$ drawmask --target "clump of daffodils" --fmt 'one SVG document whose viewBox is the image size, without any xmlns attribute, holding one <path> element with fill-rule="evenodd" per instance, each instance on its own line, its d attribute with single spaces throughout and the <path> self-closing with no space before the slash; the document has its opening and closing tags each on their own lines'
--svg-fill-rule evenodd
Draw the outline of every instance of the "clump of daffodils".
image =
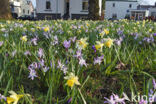
<svg viewBox="0 0 156 104">
<path fill-rule="evenodd" d="M 105 34 L 108 35 L 109 34 L 109 30 L 108 29 L 104 29 Z"/>
<path fill-rule="evenodd" d="M 28 41 L 27 40 L 27 36 L 22 36 L 20 39 L 24 42 Z"/>
<path fill-rule="evenodd" d="M 13 91 L 9 91 L 10 95 L 11 93 L 10 97 L 7 97 L 7 104 L 13 104 L 11 103 L 16 104 L 17 104 L 20 99 L 24 97 L 24 95 L 22 94 L 17 94 Z"/>
<path fill-rule="evenodd" d="M 50 31 L 49 30 L 49 27 L 45 27 L 44 30 L 46 32 Z"/>
<path fill-rule="evenodd" d="M 77 41 L 77 47 L 81 49 L 85 49 L 87 47 L 88 43 L 87 42 L 87 38 L 81 38 L 81 39 Z"/>
<path fill-rule="evenodd" d="M 104 35 L 108 35 L 109 34 L 109 30 L 108 29 L 104 29 L 105 30 L 99 33 L 99 34 L 102 38 Z"/>
<path fill-rule="evenodd" d="M 95 45 L 95 49 L 98 50 L 102 51 L 102 49 L 104 45 L 104 44 L 98 41 L 96 43 L 98 44 Z"/>
<path fill-rule="evenodd" d="M 114 40 L 110 38 L 106 38 L 108 39 L 104 39 L 104 46 L 110 48 L 111 48 L 111 47 L 113 44 Z"/>
<path fill-rule="evenodd" d="M 71 72 L 70 74 L 69 72 L 69 75 L 63 78 L 67 80 L 66 85 L 67 85 L 72 88 L 73 88 L 74 85 L 80 85 L 80 81 L 79 83 L 78 78 L 79 77 L 75 76 L 75 74 Z"/>
</svg>

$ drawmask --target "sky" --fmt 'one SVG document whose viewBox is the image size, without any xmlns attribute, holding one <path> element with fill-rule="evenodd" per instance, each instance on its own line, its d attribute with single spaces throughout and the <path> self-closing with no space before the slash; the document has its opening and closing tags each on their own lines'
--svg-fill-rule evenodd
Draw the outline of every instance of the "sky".
<svg viewBox="0 0 156 104">
<path fill-rule="evenodd" d="M 140 0 L 141 1 L 143 2 L 140 4 L 147 4 L 154 5 L 154 4 L 156 1 L 156 0 Z M 36 0 L 31 0 L 33 3 L 34 7 L 36 7 Z M 138 1 L 139 1 L 139 0 L 138 0 Z"/>
<path fill-rule="evenodd" d="M 34 6 L 35 8 L 36 6 L 36 0 L 31 0 Z"/>
</svg>

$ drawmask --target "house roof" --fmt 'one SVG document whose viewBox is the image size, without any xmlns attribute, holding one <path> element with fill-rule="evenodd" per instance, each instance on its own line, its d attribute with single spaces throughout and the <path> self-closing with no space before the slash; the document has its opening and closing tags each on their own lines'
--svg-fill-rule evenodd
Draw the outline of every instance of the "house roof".
<svg viewBox="0 0 156 104">
<path fill-rule="evenodd" d="M 139 2 L 136 0 L 107 0 L 105 1 L 109 1 L 122 2 Z"/>
<path fill-rule="evenodd" d="M 136 8 L 141 9 L 147 9 L 152 8 L 156 8 L 156 4 L 154 5 L 138 5 L 138 7 Z"/>
</svg>

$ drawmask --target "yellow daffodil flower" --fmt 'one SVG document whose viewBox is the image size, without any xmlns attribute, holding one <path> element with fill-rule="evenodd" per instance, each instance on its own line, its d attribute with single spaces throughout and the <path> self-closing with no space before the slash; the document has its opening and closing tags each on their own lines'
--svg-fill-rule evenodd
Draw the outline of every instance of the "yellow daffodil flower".
<svg viewBox="0 0 156 104">
<path fill-rule="evenodd" d="M 105 32 L 103 31 L 99 34 L 102 38 L 104 36 Z"/>
<path fill-rule="evenodd" d="M 104 44 L 105 46 L 110 48 L 113 44 L 113 41 L 115 41 L 109 38 L 107 39 L 106 40 Z"/>
<path fill-rule="evenodd" d="M 70 73 L 69 76 L 64 77 L 64 79 L 68 80 L 67 81 L 66 83 L 69 87 L 73 88 L 74 85 L 80 85 L 80 82 L 78 81 L 78 77 L 73 74 L 75 73 Z"/>
<path fill-rule="evenodd" d="M 46 32 L 50 31 L 49 30 L 49 27 L 45 27 L 44 30 Z"/>
<path fill-rule="evenodd" d="M 109 30 L 108 29 L 104 29 L 105 34 L 108 35 L 109 34 Z"/>
<path fill-rule="evenodd" d="M 20 39 L 25 42 L 27 41 L 27 36 L 22 36 Z"/>
<path fill-rule="evenodd" d="M 85 49 L 87 47 L 88 43 L 86 42 L 87 40 L 87 38 L 80 38 L 82 39 L 78 40 L 78 44 L 79 48 Z"/>
<path fill-rule="evenodd" d="M 149 29 L 149 32 L 152 32 L 152 29 Z"/>
<path fill-rule="evenodd" d="M 104 44 L 98 41 L 96 42 L 97 44 L 95 46 L 96 50 L 99 50 L 99 48 L 101 52 L 103 47 L 104 45 Z"/>
<path fill-rule="evenodd" d="M 13 104 L 11 103 L 16 104 L 17 104 L 20 99 L 24 97 L 24 95 L 22 94 L 17 94 L 13 91 L 9 91 L 10 95 L 11 93 L 10 97 L 7 97 L 7 103 L 9 104 Z"/>
</svg>

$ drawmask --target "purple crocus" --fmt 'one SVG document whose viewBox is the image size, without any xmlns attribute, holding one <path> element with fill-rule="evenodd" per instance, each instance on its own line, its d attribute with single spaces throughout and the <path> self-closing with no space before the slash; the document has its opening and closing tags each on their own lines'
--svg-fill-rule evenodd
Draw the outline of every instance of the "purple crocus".
<svg viewBox="0 0 156 104">
<path fill-rule="evenodd" d="M 33 81 L 36 76 L 37 78 L 36 71 L 31 69 L 29 74 L 28 78 L 31 78 Z"/>
<path fill-rule="evenodd" d="M 63 44 L 66 49 L 68 49 L 71 45 L 71 41 L 69 40 L 70 41 L 65 40 Z"/>
<path fill-rule="evenodd" d="M 29 65 L 28 69 L 30 70 L 34 69 L 37 69 L 38 67 L 37 62 L 34 62 L 30 65 Z"/>
<path fill-rule="evenodd" d="M 127 104 L 125 103 L 126 99 L 127 101 L 131 101 L 130 100 L 126 94 L 124 92 L 123 94 L 123 98 L 119 98 L 119 96 L 115 94 L 112 94 L 110 98 L 111 99 L 109 99 L 105 97 L 104 98 L 108 101 L 105 101 L 105 103 L 112 104 Z"/>
<path fill-rule="evenodd" d="M 1 94 L 0 95 L 0 101 L 3 100 L 7 101 L 6 100 L 6 97 Z"/>
<path fill-rule="evenodd" d="M 103 102 L 105 103 L 110 104 L 115 104 L 116 103 L 114 99 L 113 95 L 111 95 L 110 99 L 109 99 L 105 97 L 103 98 L 107 100 Z"/>
<path fill-rule="evenodd" d="M 71 103 L 72 99 L 71 97 L 69 100 L 68 98 L 67 104 Z"/>
<path fill-rule="evenodd" d="M 76 40 L 76 36 L 72 37 L 69 39 L 74 43 Z"/>
<path fill-rule="evenodd" d="M 60 60 L 58 60 L 58 64 L 57 68 L 59 68 L 62 72 L 63 70 L 64 75 L 65 74 L 67 73 L 67 69 L 69 69 L 63 64 L 62 64 Z"/>
<path fill-rule="evenodd" d="M 58 37 L 56 36 L 54 36 L 53 41 L 52 40 L 51 44 L 54 45 L 58 44 Z"/>
<path fill-rule="evenodd" d="M 0 41 L 0 48 L 3 44 L 3 41 Z"/>
<path fill-rule="evenodd" d="M 147 101 L 143 99 L 140 99 L 142 100 L 138 103 L 141 104 L 148 104 L 148 101 Z"/>
<path fill-rule="evenodd" d="M 30 55 L 31 57 L 31 55 L 30 51 L 25 51 L 24 54 L 25 56 Z"/>
<path fill-rule="evenodd" d="M 31 43 L 34 43 L 32 44 L 37 45 L 37 41 L 38 39 L 37 38 L 33 38 L 32 40 L 31 38 Z"/>
<path fill-rule="evenodd" d="M 152 81 L 154 89 L 156 89 L 156 83 L 154 78 Z"/>
<path fill-rule="evenodd" d="M 156 36 L 156 33 L 154 33 L 153 36 Z"/>
<path fill-rule="evenodd" d="M 118 33 L 117 31 L 118 35 L 122 35 L 123 34 L 123 30 L 118 30 Z"/>
<path fill-rule="evenodd" d="M 123 38 L 121 36 L 120 38 L 115 40 L 115 45 L 116 43 L 119 47 L 120 46 L 123 40 Z"/>
<path fill-rule="evenodd" d="M 77 58 L 80 59 L 82 56 L 81 50 L 79 50 L 75 53 L 77 54 L 73 56 Z"/>
<path fill-rule="evenodd" d="M 100 65 L 104 57 L 104 55 L 101 56 L 96 58 L 94 58 L 94 65 L 97 64 L 99 64 Z"/>
<path fill-rule="evenodd" d="M 39 58 L 43 57 L 44 55 L 43 49 L 41 48 L 39 48 L 38 55 Z"/>
<path fill-rule="evenodd" d="M 87 66 L 86 61 L 81 57 L 79 60 L 80 67 L 81 66 L 83 66 L 83 64 L 86 68 Z"/>
<path fill-rule="evenodd" d="M 44 72 L 47 72 L 49 69 L 50 68 L 45 66 L 43 69 Z"/>
<path fill-rule="evenodd" d="M 92 47 L 92 48 L 96 54 L 96 49 L 94 44 Z"/>
<path fill-rule="evenodd" d="M 13 58 L 16 54 L 17 52 L 18 51 L 14 50 L 11 55 L 12 55 Z"/>
</svg>

